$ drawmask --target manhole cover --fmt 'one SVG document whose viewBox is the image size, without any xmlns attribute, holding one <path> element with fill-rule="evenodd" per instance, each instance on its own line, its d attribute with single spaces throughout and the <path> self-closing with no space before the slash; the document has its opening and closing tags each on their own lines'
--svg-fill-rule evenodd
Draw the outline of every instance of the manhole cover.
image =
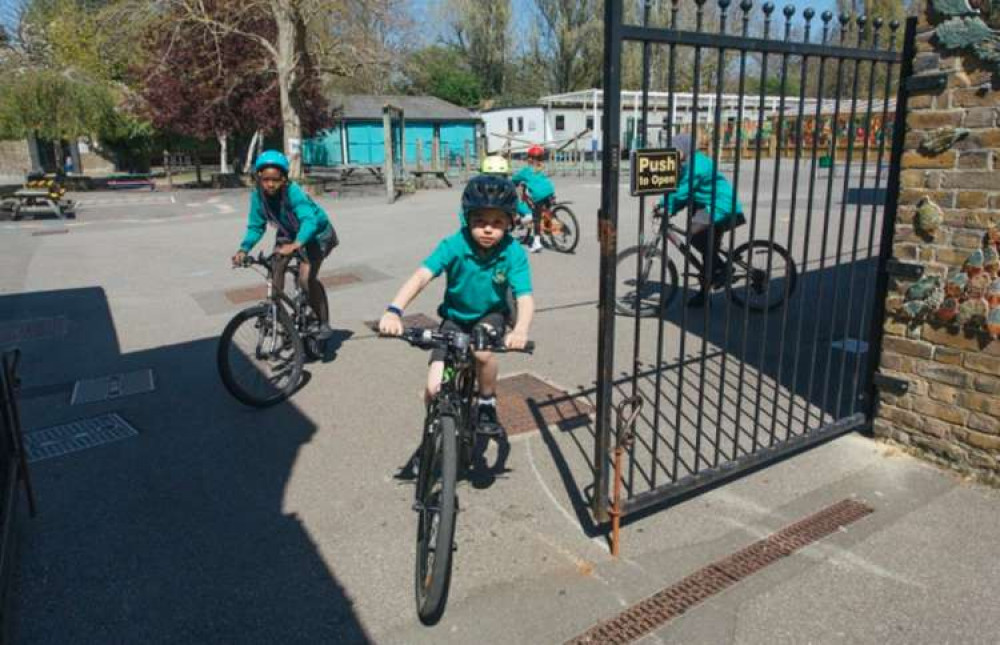
<svg viewBox="0 0 1000 645">
<path fill-rule="evenodd" d="M 68 330 L 68 321 L 65 316 L 47 318 L 40 318 L 0 323 L 0 344 L 20 342 L 32 340 L 64 336 Z"/>
<path fill-rule="evenodd" d="M 702 569 L 630 607 L 611 619 L 602 622 L 567 643 L 574 645 L 595 643 L 606 644 L 621 644 L 633 642 L 656 630 L 693 607 L 769 565 L 774 563 L 864 517 L 875 510 L 856 500 L 847 499 L 833 505 Z"/>
<path fill-rule="evenodd" d="M 72 405 L 100 402 L 155 391 L 155 383 L 152 369 L 146 369 L 129 373 L 115 374 L 98 378 L 77 381 L 73 389 L 71 400 Z"/>
<path fill-rule="evenodd" d="M 83 419 L 27 433 L 24 436 L 26 458 L 30 462 L 35 462 L 91 448 L 138 435 L 138 431 L 116 412 Z"/>
<path fill-rule="evenodd" d="M 433 318 L 421 313 L 405 315 L 401 318 L 404 327 L 418 327 L 424 329 L 437 329 L 439 326 L 439 322 Z M 369 320 L 363 324 L 373 331 L 378 331 L 378 320 Z"/>
<path fill-rule="evenodd" d="M 238 288 L 226 290 L 225 295 L 228 301 L 235 305 L 264 299 L 266 295 L 266 285 L 261 284 L 251 287 Z M 320 276 L 319 281 L 325 286 L 332 289 L 362 282 L 365 280 L 356 273 L 336 273 Z M 286 289 L 290 290 L 294 287 L 290 283 L 290 278 L 286 278 Z"/>
<path fill-rule="evenodd" d="M 555 425 L 565 431 L 588 423 L 595 409 L 581 396 L 573 396 L 553 386 L 530 374 L 521 374 L 500 379 L 497 386 L 498 408 L 499 419 L 507 431 L 508 435 L 515 435 Z"/>
</svg>

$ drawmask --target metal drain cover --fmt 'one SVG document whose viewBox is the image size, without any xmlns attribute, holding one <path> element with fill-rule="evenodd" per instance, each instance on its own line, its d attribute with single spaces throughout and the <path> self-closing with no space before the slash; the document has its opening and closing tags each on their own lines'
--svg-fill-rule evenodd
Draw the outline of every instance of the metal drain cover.
<svg viewBox="0 0 1000 645">
<path fill-rule="evenodd" d="M 72 405 L 100 402 L 155 391 L 155 383 L 152 369 L 147 369 L 128 373 L 116 374 L 98 378 L 77 381 L 74 386 L 71 401 Z"/>
<path fill-rule="evenodd" d="M 498 417 L 509 435 L 520 434 L 555 425 L 562 430 L 569 430 L 589 423 L 591 415 L 596 411 L 583 396 L 574 396 L 549 384 L 530 374 L 520 374 L 499 379 L 497 385 Z"/>
<path fill-rule="evenodd" d="M 116 412 L 83 419 L 27 433 L 24 436 L 26 458 L 30 463 L 56 457 L 139 435 L 138 431 Z"/>
</svg>

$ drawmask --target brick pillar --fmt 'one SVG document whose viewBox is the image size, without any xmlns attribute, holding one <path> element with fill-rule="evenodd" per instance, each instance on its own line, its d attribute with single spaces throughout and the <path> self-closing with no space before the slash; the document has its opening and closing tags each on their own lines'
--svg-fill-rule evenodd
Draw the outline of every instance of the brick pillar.
<svg viewBox="0 0 1000 645">
<path fill-rule="evenodd" d="M 894 239 L 894 256 L 901 261 L 925 266 L 925 275 L 941 277 L 940 289 L 925 281 L 926 289 L 912 289 L 913 281 L 891 280 L 880 372 L 907 380 L 910 392 L 898 397 L 883 392 L 874 430 L 878 435 L 908 446 L 928 458 L 984 480 L 1000 484 L 1000 342 L 988 333 L 988 325 L 964 311 L 962 318 L 949 318 L 947 312 L 952 305 L 978 297 L 975 291 L 963 291 L 961 298 L 942 307 L 943 287 L 958 289 L 964 278 L 947 279 L 962 270 L 971 254 L 986 247 L 990 227 L 1000 225 L 1000 128 L 998 124 L 1000 88 L 991 83 L 998 66 L 942 48 L 933 30 L 946 19 L 925 6 L 920 17 L 914 71 L 916 76 L 946 75 L 947 87 L 910 94 L 902 169 L 898 216 Z"/>
</svg>

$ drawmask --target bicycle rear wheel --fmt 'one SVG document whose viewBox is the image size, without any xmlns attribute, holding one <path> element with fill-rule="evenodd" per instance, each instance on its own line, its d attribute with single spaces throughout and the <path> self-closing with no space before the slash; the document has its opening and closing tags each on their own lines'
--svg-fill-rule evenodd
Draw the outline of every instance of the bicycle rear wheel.
<svg viewBox="0 0 1000 645">
<path fill-rule="evenodd" d="M 285 400 L 300 383 L 304 360 L 304 350 L 301 339 L 286 311 L 280 305 L 274 318 L 271 305 L 261 304 L 241 311 L 229 322 L 222 333 L 217 350 L 217 365 L 223 385 L 238 401 L 253 407 L 268 407 Z"/>
<path fill-rule="evenodd" d="M 775 243 L 762 240 L 754 240 L 741 245 L 732 252 L 732 279 L 728 292 L 734 304 L 759 312 L 770 311 L 782 305 L 794 292 L 797 281 L 797 269 L 794 261 L 783 247 Z"/>
<path fill-rule="evenodd" d="M 579 227 L 577 219 L 571 209 L 564 205 L 559 205 L 552 209 L 549 221 L 541 220 L 543 241 L 550 247 L 559 252 L 570 253 L 574 251 L 579 241 Z"/>
<path fill-rule="evenodd" d="M 668 307 L 678 292 L 678 275 L 674 263 L 668 259 L 666 265 L 666 281 L 661 283 L 662 254 L 659 248 L 651 245 L 641 247 L 635 246 L 622 251 L 618 256 L 616 272 L 615 306 L 618 313 L 634 316 L 638 310 L 639 317 L 653 317 L 658 315 L 662 308 Z M 636 256 L 642 248 L 643 253 L 638 278 L 636 270 Z"/>
<path fill-rule="evenodd" d="M 456 493 L 457 471 L 457 426 L 453 416 L 443 415 L 429 421 L 432 426 L 431 431 L 426 433 L 421 453 L 417 487 L 417 509 L 419 514 L 416 548 L 415 585 L 417 612 L 422 623 L 429 625 L 436 624 L 443 614 L 450 585 L 453 543 L 456 522 L 457 500 Z"/>
</svg>

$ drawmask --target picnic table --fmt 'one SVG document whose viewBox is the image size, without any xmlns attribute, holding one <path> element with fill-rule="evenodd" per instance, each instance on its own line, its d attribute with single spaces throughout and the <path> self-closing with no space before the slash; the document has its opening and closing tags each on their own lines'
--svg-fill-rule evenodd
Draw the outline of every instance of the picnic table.
<svg viewBox="0 0 1000 645">
<path fill-rule="evenodd" d="M 12 212 L 12 220 L 17 221 L 22 218 L 26 209 L 47 210 L 62 219 L 75 217 L 75 204 L 70 200 L 62 198 L 61 194 L 46 188 L 27 187 L 18 190 L 10 197 L 3 199 L 2 210 L 8 210 Z"/>
</svg>

